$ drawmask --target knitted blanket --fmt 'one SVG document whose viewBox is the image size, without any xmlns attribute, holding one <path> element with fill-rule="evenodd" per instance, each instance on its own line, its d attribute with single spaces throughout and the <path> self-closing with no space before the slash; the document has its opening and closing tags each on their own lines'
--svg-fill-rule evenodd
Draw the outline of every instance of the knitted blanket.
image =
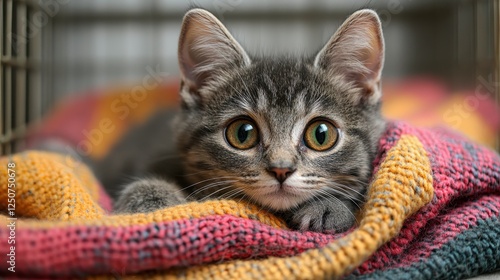
<svg viewBox="0 0 500 280">
<path fill-rule="evenodd" d="M 145 278 L 246 279 L 295 279 L 346 278 L 427 279 L 456 279 L 500 269 L 500 158 L 495 152 L 474 144 L 458 135 L 439 129 L 418 129 L 404 123 L 394 122 L 389 124 L 380 144 L 366 203 L 358 216 L 359 223 L 347 233 L 337 234 L 292 231 L 287 229 L 283 221 L 253 205 L 238 201 L 227 200 L 188 204 L 160 210 L 149 214 L 108 215 L 109 201 L 90 171 L 82 164 L 69 157 L 43 152 L 29 151 L 0 159 L 0 233 L 1 277 L 49 277 Z"/>
</svg>

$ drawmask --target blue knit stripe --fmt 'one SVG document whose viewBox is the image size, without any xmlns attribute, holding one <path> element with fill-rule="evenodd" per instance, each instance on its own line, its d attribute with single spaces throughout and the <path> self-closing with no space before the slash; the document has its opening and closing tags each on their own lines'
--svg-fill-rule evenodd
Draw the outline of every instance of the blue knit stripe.
<svg viewBox="0 0 500 280">
<path fill-rule="evenodd" d="M 470 277 L 500 269 L 500 222 L 499 217 L 494 217 L 486 220 L 480 220 L 475 227 L 467 230 L 459 234 L 452 240 L 433 252 L 427 259 L 414 264 L 408 267 L 389 269 L 359 276 L 360 275 L 351 275 L 346 277 L 346 279 L 403 279 L 420 280 L 427 279 L 431 280 L 444 279 L 462 279 L 466 277 Z"/>
</svg>

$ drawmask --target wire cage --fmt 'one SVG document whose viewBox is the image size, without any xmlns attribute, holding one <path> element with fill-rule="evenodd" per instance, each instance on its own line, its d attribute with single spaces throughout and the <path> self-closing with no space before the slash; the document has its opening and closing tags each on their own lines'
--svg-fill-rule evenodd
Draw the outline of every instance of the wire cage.
<svg viewBox="0 0 500 280">
<path fill-rule="evenodd" d="M 40 8 L 36 1 L 2 0 L 0 6 L 1 35 L 0 40 L 1 53 L 0 84 L 1 93 L 0 104 L 0 154 L 10 154 L 19 148 L 19 144 L 27 129 L 28 125 L 40 119 L 43 113 L 41 106 L 42 102 L 42 92 L 40 71 L 42 38 L 43 18 L 40 18 Z"/>
<path fill-rule="evenodd" d="M 464 84 L 474 84 L 479 76 L 493 81 L 500 82 L 499 65 L 499 4 L 497 0 L 459 1 L 450 0 L 434 1 L 430 0 L 362 1 L 356 4 L 342 0 L 307 1 L 303 0 L 282 1 L 203 0 L 191 1 L 90 0 L 86 1 L 56 0 L 0 0 L 1 44 L 0 90 L 0 155 L 10 154 L 23 148 L 23 137 L 30 126 L 37 123 L 59 100 L 95 87 L 102 87 L 125 80 L 136 81 L 143 77 L 145 66 L 158 66 L 173 75 L 177 74 L 176 50 L 177 38 L 183 14 L 189 7 L 198 6 L 213 11 L 245 45 L 259 44 L 270 40 L 279 41 L 286 46 L 299 46 L 305 51 L 317 50 L 349 14 L 360 8 L 374 8 L 381 17 L 386 37 L 387 56 L 384 75 L 392 77 L 427 73 L 443 77 L 458 87 Z M 499 86 L 495 86 L 497 99 Z"/>
</svg>

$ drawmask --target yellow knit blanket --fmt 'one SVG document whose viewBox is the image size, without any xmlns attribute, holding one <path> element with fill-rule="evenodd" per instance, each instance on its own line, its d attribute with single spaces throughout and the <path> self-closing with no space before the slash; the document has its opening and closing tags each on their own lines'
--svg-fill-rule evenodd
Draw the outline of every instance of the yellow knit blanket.
<svg viewBox="0 0 500 280">
<path fill-rule="evenodd" d="M 31 253 L 43 247 L 37 247 L 43 235 L 39 231 L 59 229 L 52 236 L 72 230 L 84 228 L 98 229 L 105 234 L 105 229 L 132 231 L 141 226 L 166 224 L 183 221 L 230 216 L 244 219 L 279 232 L 289 232 L 282 221 L 252 205 L 225 200 L 183 205 L 146 214 L 124 215 L 109 215 L 98 203 L 101 195 L 99 185 L 86 167 L 70 158 L 60 155 L 31 151 L 0 159 L 0 209 L 6 210 L 0 219 L 4 225 L 11 222 L 10 218 L 16 217 L 16 270 L 33 272 L 34 261 L 56 255 Z M 404 135 L 387 153 L 375 174 L 368 192 L 367 202 L 359 215 L 359 225 L 351 232 L 318 248 L 307 250 L 294 256 L 225 260 L 223 255 L 215 264 L 213 260 L 197 262 L 204 265 L 191 266 L 188 259 L 183 266 L 181 262 L 163 271 L 134 274 L 129 273 L 142 271 L 140 266 L 134 269 L 125 267 L 113 273 L 134 278 L 141 275 L 147 278 L 232 279 L 305 279 L 336 278 L 345 275 L 363 262 L 382 245 L 397 235 L 405 219 L 430 202 L 433 196 L 433 182 L 429 160 L 421 142 L 414 136 Z M 37 267 L 38 275 L 72 275 L 62 267 L 65 263 L 63 259 L 55 263 L 47 261 Z M 70 241 L 59 245 L 57 239 L 43 241 L 55 246 L 68 246 L 57 252 L 79 252 L 71 248 L 81 240 Z M 9 216 L 9 182 L 14 184 L 15 196 L 14 215 Z M 72 269 L 84 271 L 80 275 L 90 275 L 97 273 L 106 278 L 99 269 L 89 268 L 82 264 Z M 127 244 L 123 248 L 131 250 L 120 252 L 126 255 L 136 253 L 134 244 Z M 117 269 L 113 259 L 105 259 L 108 263 L 104 266 L 110 269 Z M 31 245 L 20 240 L 21 235 L 34 238 Z M 50 272 L 44 274 L 44 269 L 62 269 L 60 273 Z M 153 265 L 157 268 L 170 267 L 164 263 Z M 93 240 L 95 246 L 102 246 L 101 240 Z M 3 245 L 0 254 L 8 253 Z M 0 231 L 3 240 L 7 231 Z M 90 238 L 79 233 L 81 238 Z M 95 254 L 87 258 L 98 258 Z M 188 250 L 184 248 L 174 250 Z"/>
</svg>

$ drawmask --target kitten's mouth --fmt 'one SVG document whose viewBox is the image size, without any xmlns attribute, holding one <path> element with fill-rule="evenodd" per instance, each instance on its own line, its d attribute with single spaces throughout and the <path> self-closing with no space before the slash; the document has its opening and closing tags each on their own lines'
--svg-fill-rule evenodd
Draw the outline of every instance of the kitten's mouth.
<svg viewBox="0 0 500 280">
<path fill-rule="evenodd" d="M 276 184 L 272 185 L 268 185 L 269 191 L 263 192 L 257 195 L 252 196 L 261 204 L 276 210 L 284 210 L 292 208 L 298 205 L 304 201 L 308 199 L 308 195 L 301 191 L 297 188 L 293 186 L 286 184 Z"/>
<path fill-rule="evenodd" d="M 272 189 L 272 191 L 267 192 L 266 195 L 283 195 L 295 197 L 303 197 L 304 195 L 305 194 L 297 190 L 297 188 L 288 184 L 276 184 L 269 187 L 273 188 Z"/>
<path fill-rule="evenodd" d="M 296 187 L 286 184 L 280 184 L 276 185 L 278 186 L 277 192 L 285 194 L 293 195 L 294 196 L 298 196 L 298 195 Z"/>
</svg>

